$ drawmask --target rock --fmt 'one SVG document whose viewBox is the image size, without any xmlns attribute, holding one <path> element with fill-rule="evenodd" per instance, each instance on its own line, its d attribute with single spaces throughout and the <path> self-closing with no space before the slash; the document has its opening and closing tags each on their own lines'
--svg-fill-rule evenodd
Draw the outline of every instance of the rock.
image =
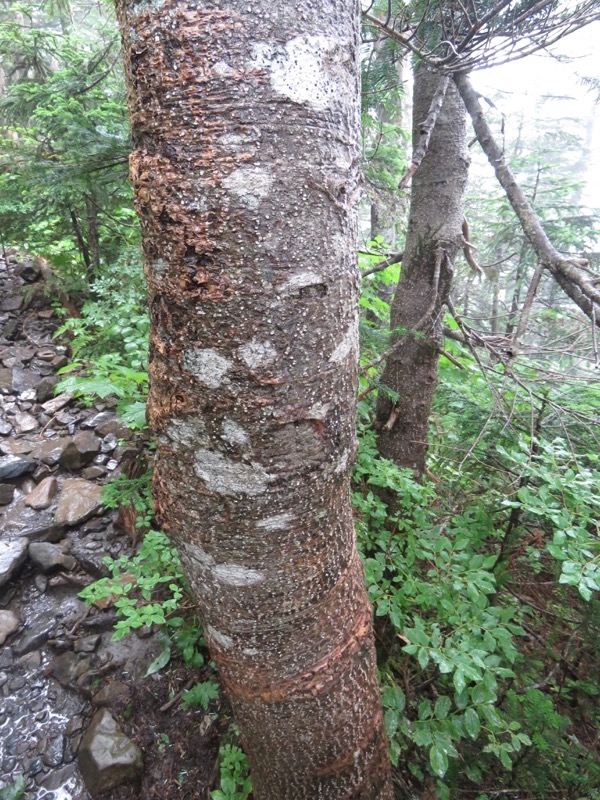
<svg viewBox="0 0 600 800">
<path fill-rule="evenodd" d="M 0 443 L 0 451 L 5 455 L 22 455 L 30 453 L 34 447 L 34 443 L 10 437 Z"/>
<path fill-rule="evenodd" d="M 12 373 L 12 387 L 15 392 L 21 392 L 30 389 L 36 389 L 41 377 L 29 369 L 13 368 Z"/>
<path fill-rule="evenodd" d="M 59 354 L 54 357 L 50 363 L 54 369 L 58 370 L 65 366 L 69 363 L 69 359 L 64 355 Z"/>
<path fill-rule="evenodd" d="M 120 729 L 113 717 L 106 709 L 100 709 L 94 716 L 81 742 L 78 754 L 78 762 L 86 786 L 93 797 L 139 777 L 143 769 L 142 752 Z"/>
<path fill-rule="evenodd" d="M 128 685 L 118 680 L 114 680 L 104 685 L 93 697 L 93 703 L 98 706 L 112 706 L 116 704 L 127 702 L 130 696 L 131 691 Z"/>
<path fill-rule="evenodd" d="M 27 459 L 14 455 L 8 455 L 0 457 L 0 480 L 10 479 L 18 477 L 27 472 L 32 471 L 35 465 Z"/>
<path fill-rule="evenodd" d="M 6 505 L 12 502 L 14 496 L 15 488 L 12 484 L 0 484 L 0 505 Z"/>
<path fill-rule="evenodd" d="M 84 636 L 74 641 L 74 653 L 91 653 L 95 651 L 100 641 L 100 634 Z"/>
<path fill-rule="evenodd" d="M 58 483 L 55 477 L 46 477 L 28 494 L 25 500 L 26 505 L 36 510 L 43 510 L 49 507 L 58 491 Z"/>
<path fill-rule="evenodd" d="M 63 453 L 72 441 L 67 437 L 60 437 L 58 438 L 44 440 L 38 443 L 33 449 L 31 454 L 33 458 L 45 464 L 52 466 L 58 464 Z"/>
<path fill-rule="evenodd" d="M 24 538 L 20 538 L 7 541 L 0 541 L 0 587 L 8 582 L 24 562 L 27 554 L 28 544 L 28 540 Z"/>
<path fill-rule="evenodd" d="M 0 435 L 6 436 L 10 434 L 13 430 L 13 426 L 10 422 L 6 421 L 0 419 Z"/>
<path fill-rule="evenodd" d="M 37 419 L 32 415 L 26 412 L 18 412 L 14 418 L 14 423 L 18 432 L 24 433 L 32 431 L 39 427 Z"/>
<path fill-rule="evenodd" d="M 71 688 L 76 685 L 77 679 L 86 673 L 90 669 L 91 661 L 89 657 L 68 651 L 56 657 L 52 664 L 52 675 L 64 688 Z"/>
<path fill-rule="evenodd" d="M 81 431 L 75 435 L 72 441 L 62 453 L 60 459 L 60 465 L 67 469 L 74 470 L 79 469 L 91 463 L 96 455 L 100 450 L 100 441 L 92 431 Z"/>
<path fill-rule="evenodd" d="M 34 282 L 40 278 L 42 271 L 41 265 L 32 259 L 28 259 L 18 266 L 16 270 L 16 274 L 23 278 L 27 282 Z"/>
<path fill-rule="evenodd" d="M 18 617 L 12 612 L 8 610 L 0 610 L 0 645 L 3 645 L 9 635 L 18 629 L 21 623 Z"/>
<path fill-rule="evenodd" d="M 62 394 L 57 396 L 52 399 L 42 403 L 42 407 L 45 412 L 49 414 L 53 414 L 57 412 L 65 406 L 72 400 L 72 396 L 68 394 Z"/>
<path fill-rule="evenodd" d="M 0 369 L 0 388 L 10 392 L 12 389 L 12 369 Z"/>
<path fill-rule="evenodd" d="M 22 537 L 26 537 L 29 541 L 46 541 L 55 542 L 63 538 L 64 524 L 57 523 L 51 513 L 37 511 L 26 506 L 24 499 L 18 499 L 5 513 L 3 521 L 3 531 L 10 535 Z"/>
<path fill-rule="evenodd" d="M 111 423 L 116 420 L 114 412 L 108 411 L 101 411 L 83 421 L 81 424 L 81 429 L 92 428 L 96 428 L 107 423 Z"/>
<path fill-rule="evenodd" d="M 105 470 L 99 465 L 96 465 L 85 468 L 82 472 L 82 477 L 88 480 L 93 480 L 101 477 L 105 474 Z"/>
<path fill-rule="evenodd" d="M 59 497 L 55 518 L 56 523 L 72 526 L 84 521 L 102 510 L 101 487 L 91 482 L 81 478 L 73 478 L 65 481 Z"/>
<path fill-rule="evenodd" d="M 59 377 L 55 375 L 49 375 L 42 378 L 38 383 L 36 387 L 36 398 L 39 403 L 45 403 L 46 401 L 50 401 L 54 393 L 54 389 L 59 381 Z M 45 409 L 46 413 L 50 413 Z"/>
<path fill-rule="evenodd" d="M 40 568 L 42 572 L 47 573 L 60 568 L 70 571 L 74 569 L 76 565 L 76 561 L 72 556 L 65 554 L 61 548 L 54 544 L 46 542 L 31 542 L 29 549 L 29 556 L 36 566 Z"/>
<path fill-rule="evenodd" d="M 56 623 L 55 619 L 44 615 L 30 623 L 26 623 L 25 629 L 16 641 L 12 644 L 12 648 L 15 654 L 20 655 L 24 655 L 40 648 L 48 639 Z"/>
<path fill-rule="evenodd" d="M 20 295 L 8 295 L 0 301 L 0 311 L 15 311 L 21 308 L 23 301 L 23 297 Z"/>
</svg>

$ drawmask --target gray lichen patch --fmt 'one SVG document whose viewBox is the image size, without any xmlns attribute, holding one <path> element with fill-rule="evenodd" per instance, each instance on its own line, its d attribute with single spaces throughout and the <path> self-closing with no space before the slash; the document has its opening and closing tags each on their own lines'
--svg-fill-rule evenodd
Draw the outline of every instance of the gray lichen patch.
<svg viewBox="0 0 600 800">
<path fill-rule="evenodd" d="M 244 446 L 250 441 L 244 429 L 234 421 L 229 419 L 225 419 L 222 425 L 222 439 L 232 445 Z"/>
<path fill-rule="evenodd" d="M 265 577 L 263 573 L 241 565 L 229 563 L 224 563 L 214 567 L 212 571 L 213 575 L 222 583 L 234 586 L 250 586 L 264 581 Z"/>
<path fill-rule="evenodd" d="M 251 369 L 256 369 L 271 363 L 277 356 L 277 351 L 273 345 L 268 341 L 262 342 L 255 338 L 239 347 L 237 351 L 244 363 Z"/>
<path fill-rule="evenodd" d="M 352 353 L 356 353 L 358 349 L 358 332 L 356 326 L 352 325 L 346 332 L 343 338 L 329 357 L 329 363 L 340 363 L 345 360 L 348 355 Z"/>
<path fill-rule="evenodd" d="M 285 530 L 294 522 L 295 518 L 291 513 L 282 513 L 281 514 L 273 515 L 258 521 L 257 526 L 268 531 Z"/>
<path fill-rule="evenodd" d="M 225 495 L 247 495 L 256 496 L 264 493 L 273 477 L 259 464 L 238 462 L 232 461 L 221 454 L 211 450 L 201 449 L 197 452 L 194 468 L 195 474 L 204 481 L 207 487 L 214 492 Z"/>
<path fill-rule="evenodd" d="M 189 558 L 202 565 L 207 566 L 212 566 L 214 563 L 214 558 L 200 546 L 198 544 L 191 542 L 182 542 L 180 545 L 181 548 Z"/>
<path fill-rule="evenodd" d="M 222 385 L 228 372 L 233 366 L 232 362 L 222 356 L 215 350 L 211 348 L 203 349 L 189 349 L 184 352 L 183 365 L 184 370 L 195 375 L 201 382 L 209 388 L 215 389 Z"/>
<path fill-rule="evenodd" d="M 217 645 L 224 649 L 230 649 L 233 645 L 233 639 L 229 636 L 219 631 L 211 625 L 206 625 L 205 632 L 209 639 Z"/>
<path fill-rule="evenodd" d="M 222 180 L 223 187 L 236 197 L 244 205 L 250 208 L 257 208 L 261 200 L 269 194 L 273 180 L 271 173 L 264 169 L 255 166 L 239 167 Z"/>
<path fill-rule="evenodd" d="M 296 103 L 309 105 L 319 111 L 329 108 L 335 104 L 342 87 L 337 85 L 337 80 L 347 80 L 347 69 L 341 68 L 346 56 L 337 40 L 318 35 L 316 36 L 298 36 L 286 42 L 283 47 L 275 47 L 269 43 L 258 43 L 254 46 L 251 66 L 267 70 L 272 90 Z"/>
<path fill-rule="evenodd" d="M 199 442 L 204 441 L 205 437 L 204 433 L 205 429 L 204 421 L 201 417 L 195 416 L 196 417 L 180 419 L 176 418 L 171 419 L 166 429 L 165 433 L 169 440 L 174 443 L 190 446 L 197 447 Z"/>
<path fill-rule="evenodd" d="M 298 291 L 303 288 L 325 284 L 325 280 L 323 276 L 315 272 L 307 270 L 295 274 L 286 281 L 277 289 L 280 294 L 290 294 Z"/>
</svg>

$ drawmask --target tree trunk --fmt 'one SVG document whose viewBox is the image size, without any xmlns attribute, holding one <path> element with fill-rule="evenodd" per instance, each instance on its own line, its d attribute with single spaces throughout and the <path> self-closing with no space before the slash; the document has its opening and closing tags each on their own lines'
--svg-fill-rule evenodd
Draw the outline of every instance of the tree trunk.
<svg viewBox="0 0 600 800">
<path fill-rule="evenodd" d="M 397 346 L 388 358 L 382 378 L 382 384 L 392 390 L 390 394 L 380 391 L 375 425 L 379 430 L 379 451 L 382 456 L 393 460 L 401 467 L 412 468 L 418 476 L 424 471 L 431 404 L 437 379 L 437 369 L 442 333 L 442 308 L 451 287 L 453 258 L 461 244 L 463 218 L 463 196 L 467 178 L 469 161 L 466 145 L 466 119 L 464 106 L 452 82 L 448 88 L 424 158 L 413 176 L 408 230 L 400 281 L 391 309 L 391 330 Z M 416 146 L 421 136 L 423 122 L 427 117 L 441 78 L 425 69 L 418 69 L 414 76 L 413 141 Z"/>
<path fill-rule="evenodd" d="M 237 718 L 250 762 L 256 800 L 392 798 L 371 628 L 371 614 L 355 544 L 349 493 L 349 469 L 355 453 L 354 413 L 357 376 L 357 291 L 355 198 L 357 193 L 359 153 L 358 8 L 354 2 L 219 2 L 118 0 L 134 143 L 130 169 L 142 228 L 151 317 L 149 421 L 158 441 L 154 499 L 158 519 L 177 544 L 203 619 L 207 640 Z"/>
</svg>

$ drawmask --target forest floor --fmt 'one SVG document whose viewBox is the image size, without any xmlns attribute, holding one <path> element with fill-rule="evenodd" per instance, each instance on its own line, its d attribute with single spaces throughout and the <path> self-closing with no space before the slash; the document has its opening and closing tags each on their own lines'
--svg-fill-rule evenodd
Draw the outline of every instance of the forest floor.
<svg viewBox="0 0 600 800">
<path fill-rule="evenodd" d="M 54 397 L 58 370 L 68 362 L 67 347 L 52 337 L 59 321 L 46 294 L 43 269 L 10 256 L 0 261 L 0 693 L 0 791 L 24 784 L 24 793 L 14 795 L 32 800 L 90 800 L 79 766 L 78 750 L 95 713 L 106 707 L 126 736 L 142 750 L 143 770 L 141 777 L 102 794 L 109 800 L 207 800 L 218 779 L 218 750 L 223 716 L 182 707 L 180 691 L 201 678 L 175 658 L 162 671 L 144 678 L 148 666 L 163 647 L 152 632 L 113 641 L 114 611 L 86 607 L 78 595 L 82 587 L 108 573 L 102 558 L 132 554 L 135 545 L 130 535 L 119 527 L 117 512 L 103 510 L 99 487 L 119 474 L 128 460 L 136 457 L 139 447 L 117 418 L 109 402 L 87 408 L 65 395 Z"/>
</svg>

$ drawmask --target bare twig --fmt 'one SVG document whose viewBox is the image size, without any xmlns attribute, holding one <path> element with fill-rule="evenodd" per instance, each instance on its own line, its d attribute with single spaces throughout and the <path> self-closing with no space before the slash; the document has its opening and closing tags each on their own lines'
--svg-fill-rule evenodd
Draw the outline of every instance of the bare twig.
<svg viewBox="0 0 600 800">
<path fill-rule="evenodd" d="M 420 136 L 416 145 L 413 150 L 412 162 L 399 183 L 398 188 L 405 189 L 427 153 L 429 142 L 443 104 L 450 81 L 449 76 L 441 76 L 437 87 L 433 95 L 426 119 L 420 124 L 419 129 Z"/>
</svg>

